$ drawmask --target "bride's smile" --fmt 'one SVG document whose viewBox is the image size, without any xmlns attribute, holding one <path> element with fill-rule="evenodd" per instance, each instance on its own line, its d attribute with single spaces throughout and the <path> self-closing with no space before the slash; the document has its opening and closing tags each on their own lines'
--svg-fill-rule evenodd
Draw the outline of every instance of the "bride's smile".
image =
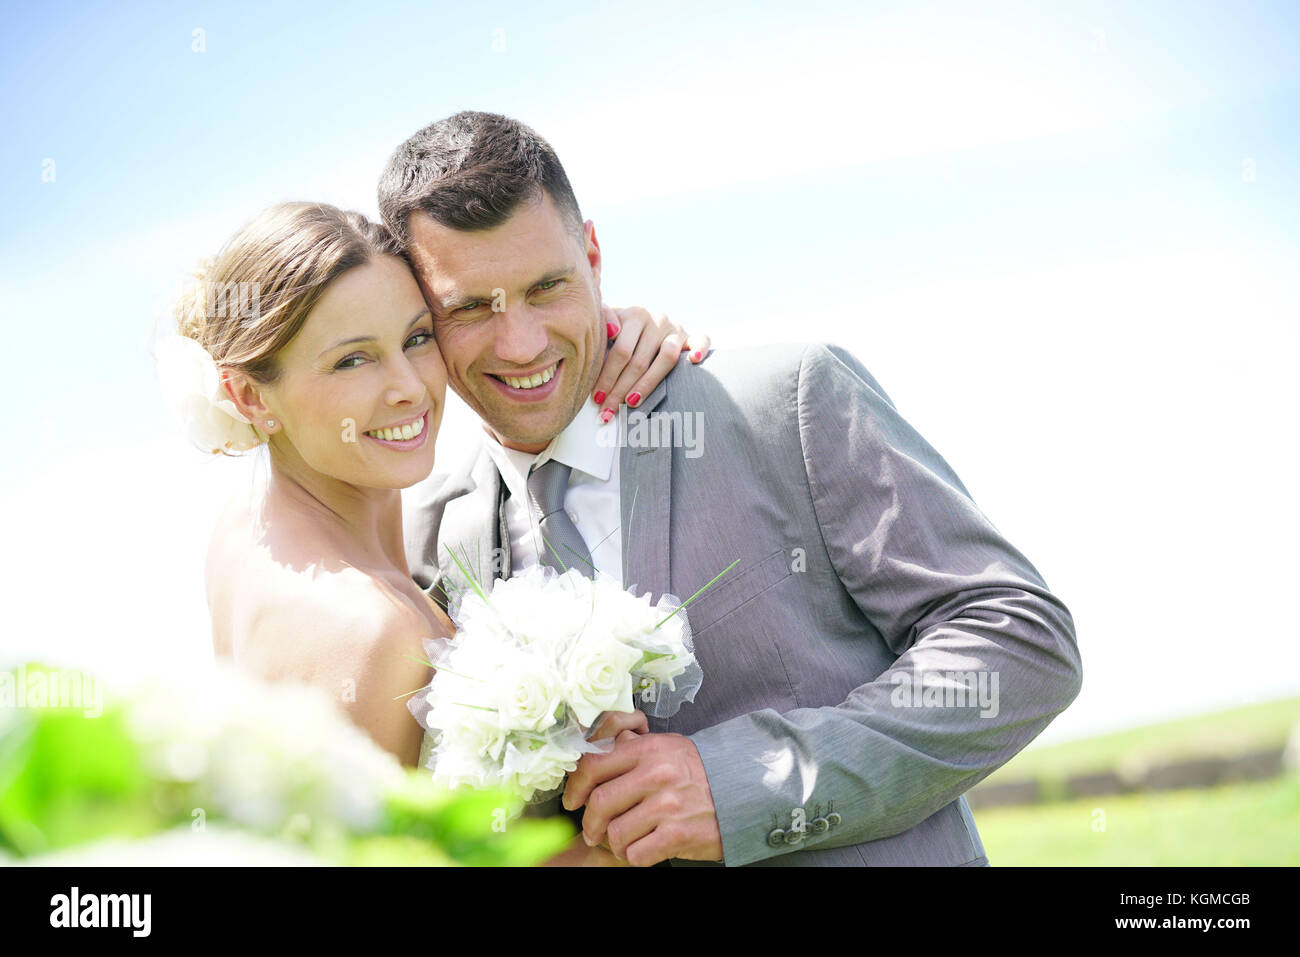
<svg viewBox="0 0 1300 957">
<path fill-rule="evenodd" d="M 428 411 L 419 416 L 407 421 L 388 426 L 365 431 L 365 435 L 390 447 L 402 450 L 417 448 L 424 444 L 427 438 L 426 428 Z"/>
</svg>

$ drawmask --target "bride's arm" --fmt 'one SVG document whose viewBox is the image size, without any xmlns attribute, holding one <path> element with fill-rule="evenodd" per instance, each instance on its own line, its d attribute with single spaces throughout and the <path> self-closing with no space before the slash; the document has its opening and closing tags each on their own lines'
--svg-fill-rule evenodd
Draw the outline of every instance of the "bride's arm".
<svg viewBox="0 0 1300 957">
<path fill-rule="evenodd" d="M 378 745 L 396 756 L 404 766 L 413 767 L 417 764 L 424 732 L 406 705 L 411 693 L 428 684 L 433 671 L 419 660 L 426 657 L 421 640 L 431 636 L 427 623 L 421 617 L 394 614 L 386 621 L 376 621 L 370 634 L 362 634 L 351 640 L 355 663 L 355 700 L 342 702 L 344 708 L 355 723 L 366 731 Z"/>
</svg>

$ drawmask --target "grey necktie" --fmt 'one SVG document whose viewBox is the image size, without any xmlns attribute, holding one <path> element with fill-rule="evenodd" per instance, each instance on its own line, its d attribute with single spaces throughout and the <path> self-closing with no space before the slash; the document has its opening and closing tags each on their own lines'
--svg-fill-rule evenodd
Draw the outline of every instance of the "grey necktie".
<svg viewBox="0 0 1300 957">
<path fill-rule="evenodd" d="M 539 558 L 541 564 L 562 573 L 565 569 L 576 568 L 583 576 L 592 576 L 594 569 L 590 553 L 584 540 L 564 509 L 564 499 L 571 471 L 569 466 L 552 459 L 531 472 L 527 480 L 528 495 L 543 538 L 542 553 Z"/>
</svg>

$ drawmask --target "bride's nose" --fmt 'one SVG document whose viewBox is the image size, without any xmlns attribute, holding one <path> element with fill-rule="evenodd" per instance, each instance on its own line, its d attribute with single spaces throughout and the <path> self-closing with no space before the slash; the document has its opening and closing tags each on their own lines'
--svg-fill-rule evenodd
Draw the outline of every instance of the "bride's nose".
<svg viewBox="0 0 1300 957">
<path fill-rule="evenodd" d="M 404 352 L 389 364 L 390 373 L 385 386 L 386 390 L 384 398 L 385 402 L 393 407 L 405 404 L 416 404 L 422 399 L 426 390 L 425 384 L 414 366 Z"/>
</svg>

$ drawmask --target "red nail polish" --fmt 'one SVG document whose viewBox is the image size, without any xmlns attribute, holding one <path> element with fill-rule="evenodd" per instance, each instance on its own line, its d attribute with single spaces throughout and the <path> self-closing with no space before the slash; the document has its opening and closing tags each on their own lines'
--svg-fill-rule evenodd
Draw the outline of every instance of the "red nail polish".
<svg viewBox="0 0 1300 957">
<path fill-rule="evenodd" d="M 702 352 L 697 350 L 691 356 L 691 360 L 698 363 L 702 360 L 703 356 Z"/>
<path fill-rule="evenodd" d="M 600 418 L 601 422 L 607 424 L 615 416 L 613 410 L 606 409 L 601 412 Z"/>
<path fill-rule="evenodd" d="M 599 405 L 603 403 L 606 397 L 606 392 L 602 391 L 596 391 L 594 398 L 595 403 Z"/>
<path fill-rule="evenodd" d="M 641 395 L 637 391 L 632 393 L 627 396 L 627 404 L 631 407 L 635 407 L 641 400 Z"/>
<path fill-rule="evenodd" d="M 612 323 L 607 323 L 607 337 L 611 339 L 615 338 L 619 331 L 619 326 L 611 322 Z"/>
</svg>

